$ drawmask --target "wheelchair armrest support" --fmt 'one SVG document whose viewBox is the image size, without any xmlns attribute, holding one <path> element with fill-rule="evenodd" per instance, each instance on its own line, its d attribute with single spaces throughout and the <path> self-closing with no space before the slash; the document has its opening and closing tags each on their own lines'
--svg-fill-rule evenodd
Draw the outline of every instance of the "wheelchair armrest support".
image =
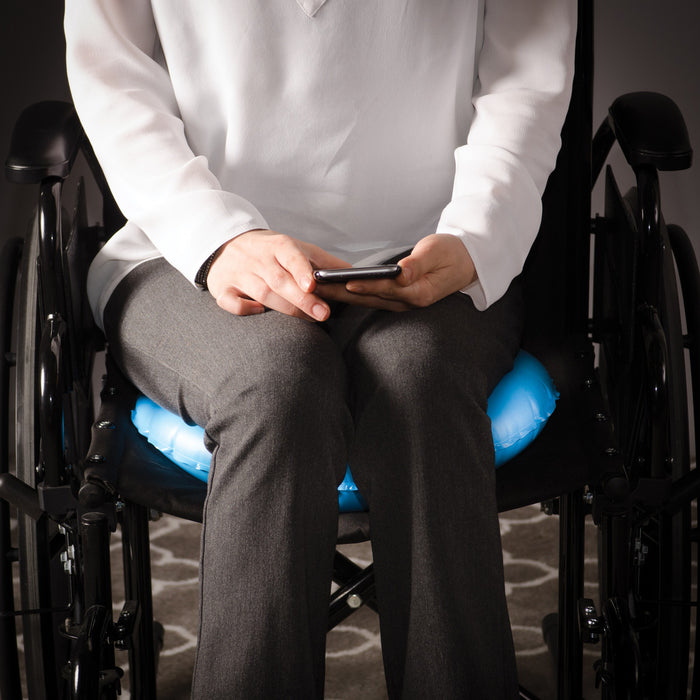
<svg viewBox="0 0 700 700">
<path fill-rule="evenodd" d="M 634 168 L 642 166 L 652 166 L 662 171 L 688 169 L 692 161 L 692 150 L 686 125 L 678 107 L 671 99 L 661 94 L 650 92 L 627 93 L 617 98 L 610 107 L 607 122 L 615 135 L 629 164 Z"/>
<path fill-rule="evenodd" d="M 16 123 L 12 135 L 9 154 L 6 161 L 5 169 L 8 180 L 18 184 L 35 184 L 48 177 L 65 179 L 68 175 L 83 142 L 83 131 L 74 108 L 71 104 L 57 101 L 46 101 L 31 105 L 22 112 Z"/>
</svg>

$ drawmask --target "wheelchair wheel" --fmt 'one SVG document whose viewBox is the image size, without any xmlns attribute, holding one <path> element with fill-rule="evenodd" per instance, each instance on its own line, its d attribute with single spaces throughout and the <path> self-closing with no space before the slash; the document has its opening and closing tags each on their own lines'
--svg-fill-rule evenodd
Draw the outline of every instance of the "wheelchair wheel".
<svg viewBox="0 0 700 700">
<path fill-rule="evenodd" d="M 42 514 L 37 520 L 21 513 L 18 519 L 19 585 L 23 624 L 27 691 L 30 699 L 117 700 L 122 672 L 115 664 L 115 648 L 129 648 L 132 697 L 153 697 L 155 681 L 143 669 L 155 666 L 151 627 L 152 608 L 144 603 L 145 594 L 139 589 L 130 600 L 138 600 L 147 621 L 140 625 L 132 607 L 122 613 L 133 618 L 136 629 L 131 637 L 122 620 L 113 623 L 110 559 L 110 530 L 126 522 L 134 529 L 130 503 L 121 514 L 112 501 L 89 508 L 79 505 L 80 471 L 90 440 L 94 416 L 92 389 L 92 365 L 99 343 L 90 316 L 86 317 L 80 283 L 74 290 L 70 284 L 84 279 L 85 251 L 97 235 L 79 215 L 66 242 L 46 244 L 47 232 L 39 229 L 61 198 L 54 193 L 39 205 L 44 207 L 27 236 L 15 285 L 15 466 L 15 476 L 38 491 Z M 134 557 L 148 541 L 147 528 L 138 542 L 123 535 L 124 566 L 132 567 Z"/>
<path fill-rule="evenodd" d="M 67 552 L 71 534 L 43 514 L 37 521 L 19 512 L 18 518 L 19 586 L 25 661 L 28 698 L 67 698 L 66 684 L 62 676 L 62 669 L 69 656 L 69 642 L 58 632 L 70 609 L 74 583 L 69 560 L 61 562 L 61 554 Z M 26 239 L 16 283 L 15 324 L 16 341 L 15 402 L 15 453 L 16 477 L 35 488 L 43 477 L 38 471 L 40 455 L 38 396 L 39 297 L 37 261 L 38 251 L 36 228 L 34 223 Z"/>
<path fill-rule="evenodd" d="M 598 669 L 604 698 L 624 699 L 631 698 L 685 698 L 687 693 L 690 623 L 690 513 L 688 505 L 672 516 L 660 510 L 669 485 L 689 470 L 688 414 L 683 335 L 674 261 L 663 221 L 660 227 L 662 271 L 658 279 L 656 304 L 651 304 L 644 298 L 650 287 L 646 260 L 632 230 L 622 226 L 614 231 L 615 241 L 606 241 L 596 261 L 606 267 L 603 294 L 607 296 L 608 312 L 614 307 L 614 319 L 609 312 L 600 341 L 600 371 L 610 407 L 615 433 L 627 472 L 628 493 L 603 511 L 599 533 L 599 569 L 601 605 L 607 628 Z M 634 221 L 637 208 L 635 191 L 622 200 L 611 182 L 617 197 L 617 221 Z M 631 285 L 634 294 L 617 288 Z"/>
</svg>

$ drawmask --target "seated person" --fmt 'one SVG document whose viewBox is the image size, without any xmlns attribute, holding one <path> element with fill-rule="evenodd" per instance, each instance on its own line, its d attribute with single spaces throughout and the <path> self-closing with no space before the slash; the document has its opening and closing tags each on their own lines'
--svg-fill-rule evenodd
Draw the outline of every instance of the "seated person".
<svg viewBox="0 0 700 700">
<path fill-rule="evenodd" d="M 325 640 L 338 509 L 336 488 L 348 464 L 369 505 L 384 665 L 389 698 L 512 698 L 517 696 L 516 668 L 504 589 L 487 398 L 518 352 L 522 321 L 518 275 L 540 224 L 541 195 L 557 154 L 573 74 L 574 0 L 365 0 L 228 0 L 68 0 L 65 17 L 69 79 L 76 107 L 127 223 L 100 251 L 89 270 L 89 299 L 115 361 L 138 388 L 163 406 L 204 427 L 212 459 L 202 533 L 200 619 L 193 698 L 322 698 Z M 312 271 L 398 258 L 403 271 L 397 279 L 318 285 Z"/>
</svg>

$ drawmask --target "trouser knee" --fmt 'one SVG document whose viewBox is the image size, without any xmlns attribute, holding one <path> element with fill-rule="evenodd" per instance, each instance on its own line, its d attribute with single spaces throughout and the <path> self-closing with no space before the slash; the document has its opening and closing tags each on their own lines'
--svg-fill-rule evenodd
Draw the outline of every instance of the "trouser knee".
<svg viewBox="0 0 700 700">
<path fill-rule="evenodd" d="M 257 356 L 235 366 L 225 375 L 212 402 L 211 418 L 206 428 L 208 435 L 219 446 L 217 462 L 223 456 L 233 469 L 257 470 L 253 477 L 260 480 L 267 469 L 276 478 L 292 481 L 319 478 L 324 481 L 329 473 L 336 485 L 342 478 L 351 423 L 347 406 L 345 370 L 340 355 L 332 341 L 323 333 L 301 334 L 271 339 Z"/>
</svg>

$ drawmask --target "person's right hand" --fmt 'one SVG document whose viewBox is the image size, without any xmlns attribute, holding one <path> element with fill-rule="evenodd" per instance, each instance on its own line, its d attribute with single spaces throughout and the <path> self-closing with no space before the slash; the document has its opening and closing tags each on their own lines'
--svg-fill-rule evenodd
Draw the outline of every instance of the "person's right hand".
<svg viewBox="0 0 700 700">
<path fill-rule="evenodd" d="M 243 233 L 222 246 L 210 268 L 207 279 L 207 287 L 221 308 L 235 315 L 248 315 L 262 313 L 267 308 L 293 316 L 319 321 L 325 321 L 330 316 L 330 309 L 326 301 L 313 293 L 317 284 L 312 276 L 314 268 L 328 268 L 349 267 L 348 263 L 316 246 L 273 231 L 257 229 Z"/>
</svg>

